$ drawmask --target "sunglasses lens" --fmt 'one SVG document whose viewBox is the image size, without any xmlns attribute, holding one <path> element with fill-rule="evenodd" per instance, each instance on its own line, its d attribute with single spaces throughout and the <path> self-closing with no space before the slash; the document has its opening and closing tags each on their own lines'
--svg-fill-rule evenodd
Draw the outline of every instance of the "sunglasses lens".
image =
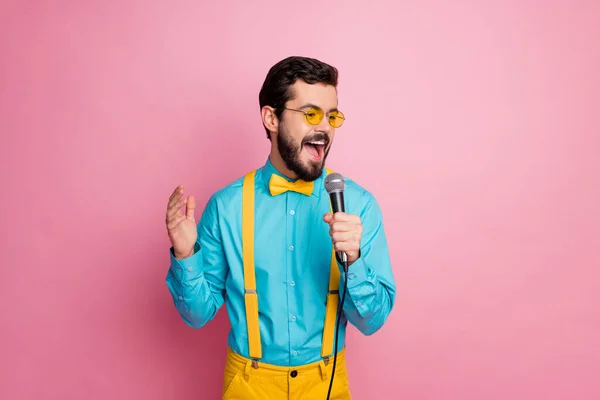
<svg viewBox="0 0 600 400">
<path fill-rule="evenodd" d="M 340 111 L 334 111 L 330 114 L 329 119 L 329 123 L 332 127 L 337 128 L 341 126 L 343 124 L 344 120 L 344 114 Z"/>
<path fill-rule="evenodd" d="M 324 114 L 322 110 L 315 108 L 310 108 L 306 113 L 306 118 L 308 122 L 309 123 L 313 125 L 317 125 L 322 121 Z"/>
</svg>

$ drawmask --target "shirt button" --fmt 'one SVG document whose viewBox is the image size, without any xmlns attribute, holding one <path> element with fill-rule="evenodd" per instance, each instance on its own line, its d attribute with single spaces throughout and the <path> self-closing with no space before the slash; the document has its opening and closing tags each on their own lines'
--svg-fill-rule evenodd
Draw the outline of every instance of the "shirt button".
<svg viewBox="0 0 600 400">
<path fill-rule="evenodd" d="M 298 352 L 297 351 L 293 351 L 293 355 L 296 356 L 298 355 Z"/>
<path fill-rule="evenodd" d="M 180 299 L 178 300 L 183 300 L 183 297 L 181 296 L 177 297 Z"/>
<path fill-rule="evenodd" d="M 293 246 L 289 246 L 289 250 L 294 250 L 294 246 L 292 245 Z"/>
<path fill-rule="evenodd" d="M 357 306 L 361 306 L 362 304 L 362 302 L 361 301 L 357 301 L 356 304 Z"/>
<path fill-rule="evenodd" d="M 294 316 L 292 316 L 291 319 L 292 321 L 296 321 L 296 317 Z"/>
<path fill-rule="evenodd" d="M 354 274 L 352 273 L 351 272 L 348 276 L 349 279 L 353 279 L 354 278 Z"/>
<path fill-rule="evenodd" d="M 291 281 L 290 284 L 290 286 L 295 286 L 295 282 L 293 281 Z"/>
<path fill-rule="evenodd" d="M 295 211 L 294 210 L 290 210 L 290 214 L 293 215 L 295 214 Z"/>
<path fill-rule="evenodd" d="M 190 266 L 188 269 L 188 272 L 192 272 L 192 268 Z"/>
</svg>

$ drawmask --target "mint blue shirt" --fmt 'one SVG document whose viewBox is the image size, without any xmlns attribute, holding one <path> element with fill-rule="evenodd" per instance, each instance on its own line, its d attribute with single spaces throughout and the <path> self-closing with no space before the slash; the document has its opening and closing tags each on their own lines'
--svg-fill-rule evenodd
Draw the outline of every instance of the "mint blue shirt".
<svg viewBox="0 0 600 400">
<path fill-rule="evenodd" d="M 259 319 L 263 358 L 259 361 L 281 366 L 299 366 L 320 360 L 331 262 L 332 241 L 329 235 L 329 225 L 323 221 L 324 214 L 330 211 L 330 200 L 324 186 L 325 170 L 316 182 L 311 196 L 289 191 L 273 197 L 269 191 L 269 181 L 272 174 L 280 174 L 268 159 L 266 164 L 255 173 L 255 258 L 256 280 L 259 305 Z M 198 238 L 194 255 L 178 262 L 170 249 L 170 267 L 167 274 L 166 282 L 176 308 L 187 325 L 199 329 L 212 320 L 221 306 L 225 302 L 231 323 L 228 344 L 234 352 L 249 358 L 249 352 L 244 297 L 243 263 L 241 229 L 243 177 L 212 194 L 198 222 Z M 388 317 L 394 304 L 396 291 L 380 209 L 373 195 L 350 179 L 346 178 L 346 188 L 344 195 L 346 213 L 359 215 L 363 226 L 360 258 L 349 267 L 347 291 L 340 326 L 338 351 L 345 347 L 345 335 L 348 321 L 365 335 L 371 335 L 381 328 Z M 340 263 L 341 280 L 339 289 L 341 297 L 344 286 L 344 271 Z"/>
</svg>

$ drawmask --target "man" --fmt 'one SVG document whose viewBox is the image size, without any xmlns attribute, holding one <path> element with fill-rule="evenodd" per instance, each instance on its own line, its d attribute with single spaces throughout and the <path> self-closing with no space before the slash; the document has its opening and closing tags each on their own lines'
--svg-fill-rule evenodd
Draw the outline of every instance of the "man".
<svg viewBox="0 0 600 400">
<path fill-rule="evenodd" d="M 372 195 L 353 181 L 347 179 L 344 194 L 346 212 L 331 213 L 329 196 L 323 183 L 329 171 L 324 165 L 337 129 L 344 123 L 344 115 L 338 109 L 337 87 L 338 73 L 336 68 L 311 58 L 289 57 L 274 65 L 268 73 L 259 95 L 262 120 L 272 149 L 264 165 L 221 189 L 211 196 L 196 227 L 194 196 L 183 197 L 183 185 L 178 186 L 169 198 L 166 219 L 167 230 L 172 244 L 170 255 L 171 262 L 166 281 L 176 307 L 184 321 L 191 327 L 200 328 L 210 321 L 225 301 L 231 323 L 223 388 L 223 399 L 327 399 L 334 364 L 335 368 L 331 399 L 351 399 L 344 356 L 346 327 L 348 321 L 365 335 L 371 335 L 383 326 L 394 304 L 395 288 L 380 208 Z M 347 277 L 347 290 L 340 321 L 337 357 L 334 362 L 334 331 L 339 294 L 343 292 Z M 347 254 L 348 270 L 347 274 L 336 251 Z"/>
</svg>

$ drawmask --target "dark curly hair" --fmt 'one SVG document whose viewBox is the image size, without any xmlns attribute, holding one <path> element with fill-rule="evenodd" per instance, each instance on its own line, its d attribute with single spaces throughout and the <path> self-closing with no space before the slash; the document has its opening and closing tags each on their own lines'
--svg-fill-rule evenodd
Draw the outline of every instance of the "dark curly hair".
<svg viewBox="0 0 600 400">
<path fill-rule="evenodd" d="M 270 68 L 259 94 L 259 104 L 261 109 L 266 105 L 274 108 L 276 117 L 280 119 L 284 106 L 294 96 L 289 87 L 299 79 L 309 84 L 320 83 L 331 85 L 337 88 L 338 80 L 338 71 L 335 67 L 313 58 L 302 57 L 298 56 L 292 56 L 282 60 Z M 268 139 L 271 139 L 269 130 L 265 127 Z"/>
</svg>

